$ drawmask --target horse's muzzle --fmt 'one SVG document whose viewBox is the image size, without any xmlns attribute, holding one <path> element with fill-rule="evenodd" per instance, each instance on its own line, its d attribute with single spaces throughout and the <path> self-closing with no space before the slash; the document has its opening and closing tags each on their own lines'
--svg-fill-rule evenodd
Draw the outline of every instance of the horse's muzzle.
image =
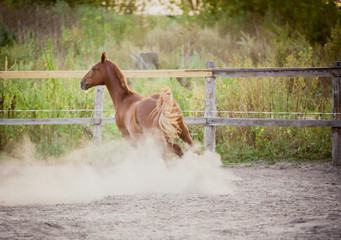
<svg viewBox="0 0 341 240">
<path fill-rule="evenodd" d="M 81 82 L 80 85 L 82 90 L 88 90 L 89 88 L 89 84 L 88 84 L 85 82 Z"/>
</svg>

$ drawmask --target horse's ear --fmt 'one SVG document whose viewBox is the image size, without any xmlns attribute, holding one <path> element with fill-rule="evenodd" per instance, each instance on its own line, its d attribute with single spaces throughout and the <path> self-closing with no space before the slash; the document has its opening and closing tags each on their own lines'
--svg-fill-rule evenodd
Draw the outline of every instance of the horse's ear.
<svg viewBox="0 0 341 240">
<path fill-rule="evenodd" d="M 103 63 L 107 58 L 105 51 L 103 51 L 101 58 L 101 63 Z"/>
</svg>

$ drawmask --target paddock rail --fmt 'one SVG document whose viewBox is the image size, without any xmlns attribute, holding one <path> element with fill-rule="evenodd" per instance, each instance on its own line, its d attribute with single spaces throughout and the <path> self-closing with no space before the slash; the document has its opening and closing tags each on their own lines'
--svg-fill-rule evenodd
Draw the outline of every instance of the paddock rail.
<svg viewBox="0 0 341 240">
<path fill-rule="evenodd" d="M 333 67 L 282 68 L 216 68 L 216 62 L 207 62 L 206 69 L 196 70 L 128 70 L 122 71 L 127 78 L 165 78 L 188 77 L 205 78 L 205 97 L 204 118 L 185 118 L 186 124 L 204 125 L 204 148 L 215 152 L 215 126 L 271 126 L 294 127 L 327 127 L 331 128 L 332 134 L 332 165 L 341 165 L 341 62 L 334 62 Z M 246 118 L 216 118 L 216 82 L 218 77 L 255 77 L 259 78 L 274 77 L 333 77 L 333 120 L 297 120 Z M 95 91 L 95 109 L 93 118 L 55 118 L 33 119 L 0 119 L 0 125 L 30 125 L 53 124 L 94 124 L 94 132 L 93 136 L 96 143 L 100 143 L 102 136 L 102 124 L 114 123 L 114 118 L 103 118 L 103 96 L 104 86 L 98 86 Z M 0 71 L 0 79 L 23 78 L 41 78 L 45 79 L 54 78 L 75 78 L 80 79 L 85 75 L 87 71 Z"/>
</svg>

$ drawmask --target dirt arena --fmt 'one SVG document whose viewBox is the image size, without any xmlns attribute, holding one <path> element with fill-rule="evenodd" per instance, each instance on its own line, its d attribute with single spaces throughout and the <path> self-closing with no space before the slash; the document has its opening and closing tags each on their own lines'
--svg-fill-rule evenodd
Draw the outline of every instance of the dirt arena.
<svg viewBox="0 0 341 240">
<path fill-rule="evenodd" d="M 148 193 L 133 193 L 108 195 L 96 200 L 72 203 L 36 204 L 0 204 L 0 239 L 341 239 L 341 167 L 333 167 L 328 163 L 305 163 L 300 165 L 289 163 L 278 163 L 274 165 L 238 166 L 222 169 L 228 176 L 232 173 L 235 177 L 228 184 L 233 185 L 233 192 L 224 194 L 218 193 L 196 193 L 176 192 L 170 193 L 159 191 Z"/>
</svg>

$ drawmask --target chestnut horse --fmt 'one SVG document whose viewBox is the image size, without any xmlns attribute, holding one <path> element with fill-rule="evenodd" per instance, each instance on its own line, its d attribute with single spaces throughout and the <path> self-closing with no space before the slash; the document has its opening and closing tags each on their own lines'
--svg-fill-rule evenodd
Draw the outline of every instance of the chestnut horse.
<svg viewBox="0 0 341 240">
<path fill-rule="evenodd" d="M 103 51 L 100 62 L 93 66 L 89 72 L 84 76 L 80 83 L 81 89 L 85 90 L 98 85 L 106 85 L 113 102 L 115 110 L 115 120 L 118 127 L 123 136 L 132 146 L 136 146 L 139 140 L 143 139 L 147 135 L 152 135 L 158 142 L 162 143 L 162 155 L 165 161 L 166 152 L 171 152 L 176 154 L 181 157 L 185 154 L 179 144 L 174 144 L 173 140 L 178 137 L 182 139 L 195 152 L 199 154 L 199 150 L 195 146 L 185 123 L 182 112 L 179 106 L 173 98 L 170 89 L 163 92 L 155 94 L 149 97 L 144 97 L 139 94 L 132 91 L 127 85 L 125 77 L 119 67 L 113 62 L 107 59 L 106 53 Z"/>
</svg>

